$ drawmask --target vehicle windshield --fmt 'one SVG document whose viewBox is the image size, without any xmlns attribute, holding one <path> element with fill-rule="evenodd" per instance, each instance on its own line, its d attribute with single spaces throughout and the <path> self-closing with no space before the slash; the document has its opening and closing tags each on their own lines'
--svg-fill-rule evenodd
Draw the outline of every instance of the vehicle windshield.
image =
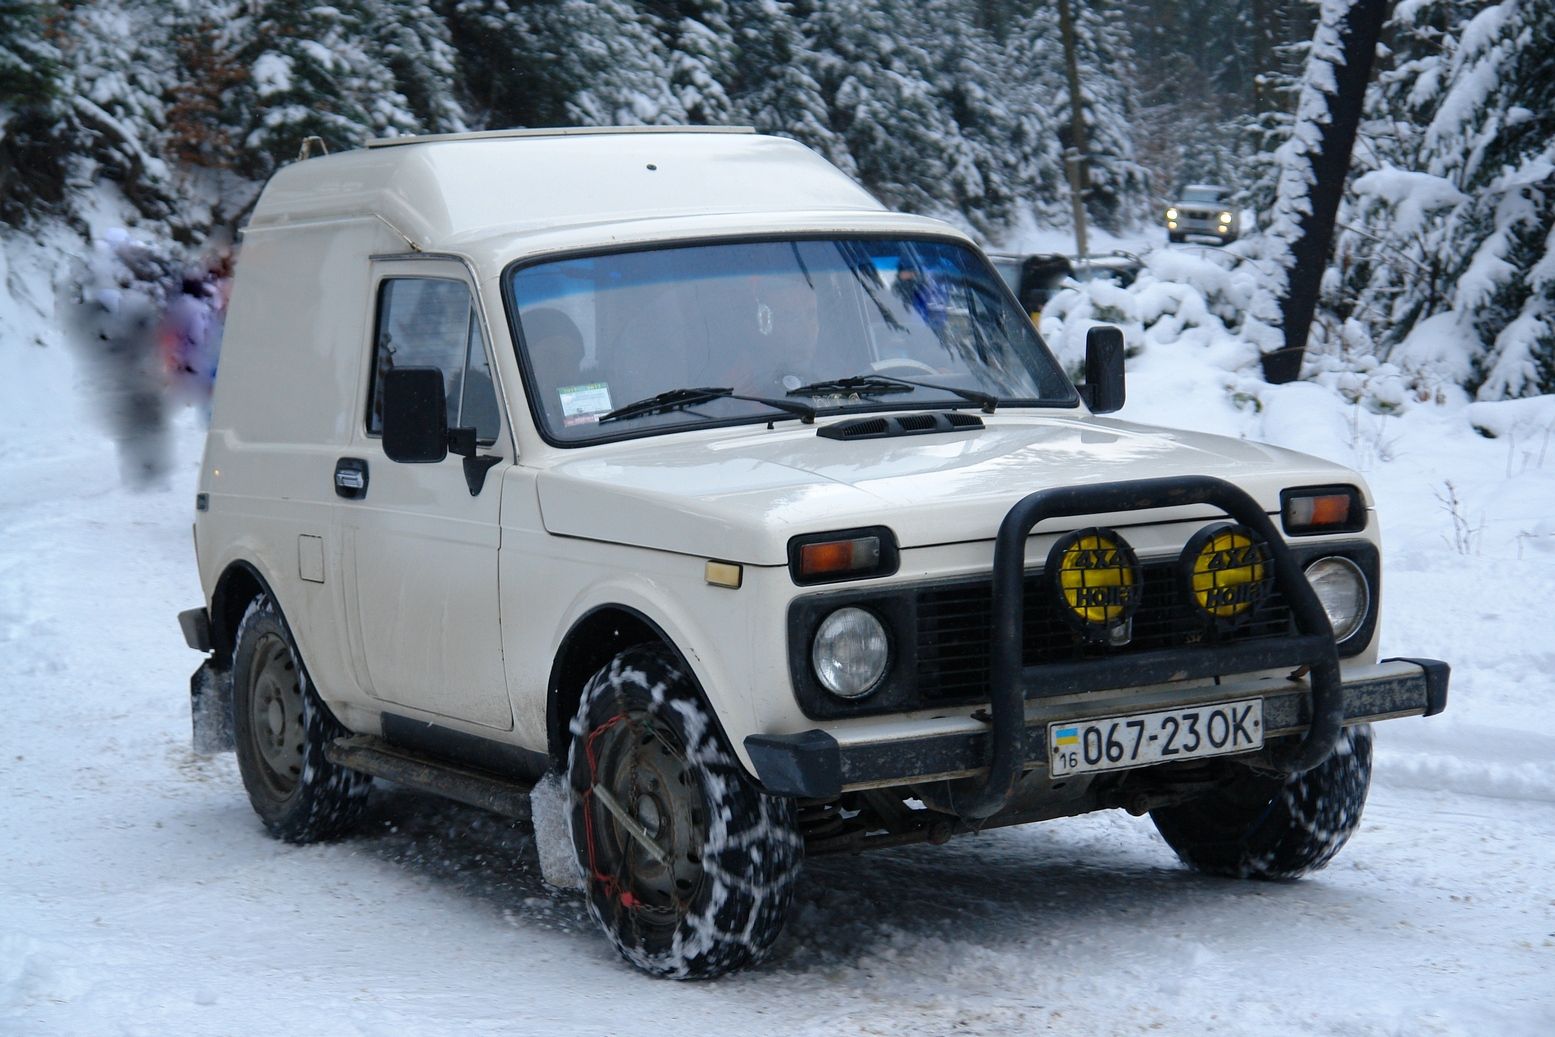
<svg viewBox="0 0 1555 1037">
<path fill-rule="evenodd" d="M 548 439 L 563 444 L 654 433 L 715 423 L 795 419 L 761 400 L 794 399 L 822 414 L 856 410 L 973 407 L 988 397 L 1010 406 L 1074 406 L 1075 390 L 997 276 L 978 253 L 957 243 L 930 239 L 872 238 L 826 239 L 807 238 L 689 245 L 560 259 L 514 269 L 507 275 L 522 363 L 535 415 Z M 675 393 L 673 406 L 631 406 L 665 393 Z M 910 384 L 882 386 L 892 376 Z"/>
<path fill-rule="evenodd" d="M 1192 186 L 1185 188 L 1181 199 L 1186 202 L 1217 203 L 1221 198 L 1222 192 L 1220 188 L 1203 186 Z"/>
</svg>

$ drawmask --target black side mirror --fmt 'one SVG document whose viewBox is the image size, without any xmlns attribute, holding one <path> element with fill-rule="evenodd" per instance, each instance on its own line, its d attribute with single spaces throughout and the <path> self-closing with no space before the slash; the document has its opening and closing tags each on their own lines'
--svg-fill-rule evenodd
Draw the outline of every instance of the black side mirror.
<svg viewBox="0 0 1555 1037">
<path fill-rule="evenodd" d="M 1094 413 L 1105 414 L 1114 412 L 1122 408 L 1126 400 L 1124 366 L 1124 338 L 1121 329 L 1113 326 L 1099 326 L 1089 329 L 1086 340 L 1085 383 L 1080 389 L 1083 400 Z"/>
<path fill-rule="evenodd" d="M 433 367 L 406 367 L 391 369 L 385 376 L 383 386 L 383 449 L 392 461 L 404 463 L 434 463 L 443 461 L 448 451 L 447 406 L 442 371 Z"/>
</svg>

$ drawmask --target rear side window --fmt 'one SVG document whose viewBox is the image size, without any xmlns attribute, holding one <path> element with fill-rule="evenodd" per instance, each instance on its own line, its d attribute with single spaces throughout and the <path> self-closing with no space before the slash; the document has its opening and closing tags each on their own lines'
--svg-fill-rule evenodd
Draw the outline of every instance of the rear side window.
<svg viewBox="0 0 1555 1037">
<path fill-rule="evenodd" d="M 385 374 L 396 367 L 433 367 L 443 371 L 448 427 L 474 427 L 479 442 L 494 442 L 500 425 L 499 409 L 480 321 L 468 286 L 459 280 L 405 277 L 386 279 L 380 283 L 374 343 L 374 375 L 368 392 L 367 433 L 378 436 L 382 431 L 382 385 Z"/>
</svg>

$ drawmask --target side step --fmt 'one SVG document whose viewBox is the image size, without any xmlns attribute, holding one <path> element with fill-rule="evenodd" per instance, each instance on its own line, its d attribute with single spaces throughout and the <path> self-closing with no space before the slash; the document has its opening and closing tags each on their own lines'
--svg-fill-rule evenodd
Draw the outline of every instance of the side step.
<svg viewBox="0 0 1555 1037">
<path fill-rule="evenodd" d="M 534 784 L 464 767 L 368 736 L 352 736 L 335 740 L 326 747 L 325 755 L 333 763 L 419 790 L 426 791 L 519 820 L 530 820 L 531 814 L 529 794 Z"/>
</svg>

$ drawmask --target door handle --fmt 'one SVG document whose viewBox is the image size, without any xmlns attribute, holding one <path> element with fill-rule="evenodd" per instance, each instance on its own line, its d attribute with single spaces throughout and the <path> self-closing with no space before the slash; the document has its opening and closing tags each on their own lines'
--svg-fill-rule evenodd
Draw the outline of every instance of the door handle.
<svg viewBox="0 0 1555 1037">
<path fill-rule="evenodd" d="M 367 460 L 359 458 L 344 457 L 338 460 L 334 472 L 335 490 L 338 496 L 349 499 L 363 499 L 367 494 L 369 477 Z"/>
</svg>

